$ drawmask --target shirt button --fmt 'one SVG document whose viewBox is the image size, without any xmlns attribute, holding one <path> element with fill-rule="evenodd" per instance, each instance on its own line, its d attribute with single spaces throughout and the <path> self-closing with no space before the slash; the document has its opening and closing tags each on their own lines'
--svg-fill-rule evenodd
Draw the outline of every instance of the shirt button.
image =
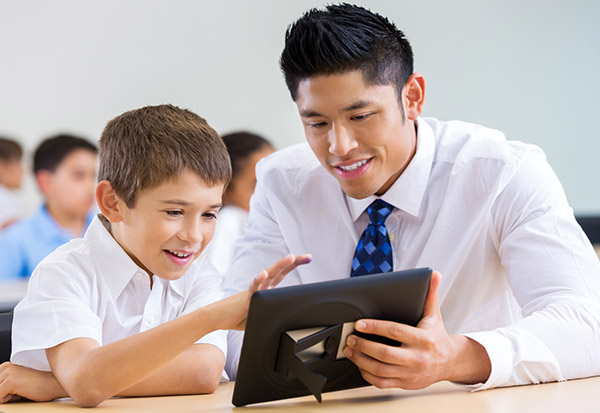
<svg viewBox="0 0 600 413">
<path fill-rule="evenodd" d="M 150 315 L 147 320 L 150 325 L 151 323 L 151 325 L 155 323 L 156 319 L 157 318 L 153 315 Z"/>
</svg>

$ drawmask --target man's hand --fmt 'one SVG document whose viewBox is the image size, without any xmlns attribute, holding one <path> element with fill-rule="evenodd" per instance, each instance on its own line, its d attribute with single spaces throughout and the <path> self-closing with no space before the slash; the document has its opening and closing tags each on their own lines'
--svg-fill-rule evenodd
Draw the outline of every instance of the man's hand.
<svg viewBox="0 0 600 413">
<path fill-rule="evenodd" d="M 249 285 L 248 289 L 211 305 L 219 308 L 217 317 L 220 329 L 225 329 L 244 330 L 251 296 L 256 291 L 272 288 L 281 282 L 286 275 L 300 265 L 305 264 L 310 262 L 312 258 L 309 254 L 299 255 L 294 255 L 290 254 L 281 259 L 267 269 L 258 274 Z"/>
<path fill-rule="evenodd" d="M 67 397 L 67 394 L 51 372 L 45 372 L 21 366 L 14 365 L 8 361 L 0 365 L 0 403 L 5 403 L 23 398 L 35 401 L 48 401 L 62 397 Z"/>
<path fill-rule="evenodd" d="M 424 307 L 423 316 L 416 327 L 388 321 L 366 319 L 355 322 L 355 329 L 360 332 L 387 337 L 402 343 L 400 347 L 389 346 L 352 335 L 347 338 L 347 346 L 344 351 L 346 356 L 358 366 L 364 379 L 378 388 L 388 388 L 395 387 L 407 389 L 419 389 L 424 388 L 436 382 L 446 380 L 467 383 L 485 382 L 491 371 L 491 365 L 485 349 L 478 343 L 464 336 L 448 334 L 443 323 L 438 302 L 438 291 L 442 275 L 436 271 L 432 276 Z"/>
</svg>

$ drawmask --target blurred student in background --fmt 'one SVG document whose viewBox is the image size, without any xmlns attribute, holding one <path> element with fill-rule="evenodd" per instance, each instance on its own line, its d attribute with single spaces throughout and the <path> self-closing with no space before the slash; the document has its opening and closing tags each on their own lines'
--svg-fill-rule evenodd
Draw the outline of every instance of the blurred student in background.
<svg viewBox="0 0 600 413">
<path fill-rule="evenodd" d="M 21 215 L 21 207 L 19 199 L 15 193 L 21 186 L 23 171 L 22 162 L 23 150 L 19 143 L 11 139 L 0 137 L 0 231 L 18 219 Z"/>
<path fill-rule="evenodd" d="M 254 191 L 256 184 L 255 168 L 258 161 L 274 152 L 274 148 L 269 141 L 258 135 L 247 132 L 237 132 L 222 136 L 231 159 L 232 169 L 232 177 L 223 197 L 224 207 L 219 211 L 214 236 L 207 253 L 212 263 L 222 275 L 226 273 L 233 257 L 234 245 L 237 238 L 242 234 L 244 226 L 248 218 L 250 199 Z"/>
<path fill-rule="evenodd" d="M 97 149 L 93 144 L 82 138 L 69 135 L 57 135 L 42 142 L 35 151 L 33 165 L 36 182 L 44 198 L 44 203 L 34 215 L 11 225 L 0 234 L 0 280 L 13 279 L 29 276 L 37 264 L 47 255 L 59 246 L 76 237 L 81 237 L 93 217 L 90 211 L 94 203 L 96 177 Z"/>
</svg>

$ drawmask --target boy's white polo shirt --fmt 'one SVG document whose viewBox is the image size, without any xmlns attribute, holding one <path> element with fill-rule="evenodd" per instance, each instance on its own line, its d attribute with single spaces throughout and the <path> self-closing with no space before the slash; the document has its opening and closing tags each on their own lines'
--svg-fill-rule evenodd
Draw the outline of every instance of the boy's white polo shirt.
<svg viewBox="0 0 600 413">
<path fill-rule="evenodd" d="M 220 276 L 203 254 L 191 266 L 181 279 L 171 281 L 162 279 L 154 275 L 152 290 L 148 274 L 136 265 L 112 237 L 105 225 L 111 225 L 100 215 L 94 218 L 84 238 L 72 240 L 49 255 L 36 267 L 30 279 L 26 296 L 15 308 L 12 332 L 12 363 L 46 371 L 50 370 L 45 350 L 71 339 L 83 337 L 90 338 L 104 345 L 147 330 L 223 298 Z M 215 345 L 226 355 L 226 331 L 219 330 L 206 335 L 197 342 Z"/>
</svg>

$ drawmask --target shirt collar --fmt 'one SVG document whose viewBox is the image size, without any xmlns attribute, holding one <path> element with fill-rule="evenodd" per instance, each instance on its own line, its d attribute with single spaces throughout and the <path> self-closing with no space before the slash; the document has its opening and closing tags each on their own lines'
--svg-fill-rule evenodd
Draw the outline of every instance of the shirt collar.
<svg viewBox="0 0 600 413">
<path fill-rule="evenodd" d="M 435 143 L 433 131 L 429 125 L 419 117 L 418 119 L 417 148 L 414 157 L 398 179 L 392 185 L 385 194 L 380 197 L 373 195 L 363 199 L 355 199 L 345 195 L 350 213 L 353 221 L 356 221 L 365 210 L 375 199 L 380 198 L 397 208 L 402 210 L 416 217 L 418 215 L 428 182 L 433 162 L 433 158 L 435 149 Z"/>
<path fill-rule="evenodd" d="M 115 299 L 119 296 L 125 287 L 135 275 L 141 272 L 147 276 L 146 272 L 138 267 L 112 236 L 109 231 L 110 229 L 110 222 L 99 213 L 92 221 L 84 236 L 84 238 L 93 250 L 95 259 L 99 274 L 105 281 L 112 295 Z"/>
</svg>

